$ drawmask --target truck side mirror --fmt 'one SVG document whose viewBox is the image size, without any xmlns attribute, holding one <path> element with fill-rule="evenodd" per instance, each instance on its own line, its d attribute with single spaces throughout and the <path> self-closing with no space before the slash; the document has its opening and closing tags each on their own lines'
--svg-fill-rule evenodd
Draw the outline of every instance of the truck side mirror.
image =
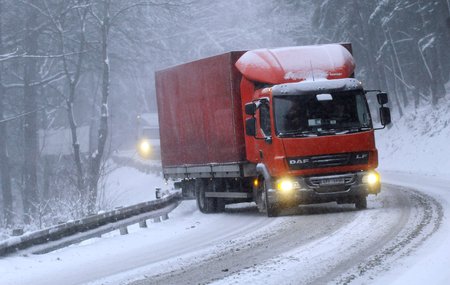
<svg viewBox="0 0 450 285">
<path fill-rule="evenodd" d="M 256 120 L 253 116 L 252 118 L 247 118 L 245 122 L 245 125 L 246 135 L 255 137 L 256 135 Z"/>
<path fill-rule="evenodd" d="M 390 109 L 387 107 L 380 107 L 380 116 L 381 124 L 384 126 L 389 125 L 391 122 L 391 118 Z"/>
<path fill-rule="evenodd" d="M 387 104 L 388 102 L 388 97 L 387 93 L 383 92 L 381 92 L 377 94 L 377 99 L 379 104 L 382 105 Z"/>
<path fill-rule="evenodd" d="M 257 107 L 256 103 L 252 102 L 245 104 L 245 113 L 248 115 L 254 116 L 256 112 L 257 108 Z"/>
</svg>

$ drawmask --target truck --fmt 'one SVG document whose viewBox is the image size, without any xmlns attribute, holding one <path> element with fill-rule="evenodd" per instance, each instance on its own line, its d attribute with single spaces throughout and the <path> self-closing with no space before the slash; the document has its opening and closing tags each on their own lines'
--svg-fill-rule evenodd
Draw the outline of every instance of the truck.
<svg viewBox="0 0 450 285">
<path fill-rule="evenodd" d="M 378 163 L 378 153 L 375 145 L 374 130 L 383 128 L 391 122 L 387 93 L 376 90 L 365 90 L 361 82 L 354 78 L 355 64 L 350 43 L 342 43 L 229 52 L 168 68 L 155 72 L 155 82 L 160 130 L 161 160 L 164 178 L 174 180 L 185 196 L 194 195 L 200 211 L 204 213 L 224 212 L 226 204 L 244 202 L 255 202 L 259 211 L 270 217 L 278 216 L 283 209 L 308 204 L 333 202 L 354 204 L 357 209 L 367 208 L 367 195 L 380 193 L 380 177 L 376 170 Z M 376 93 L 379 109 L 380 127 L 375 129 L 366 95 L 372 92 Z"/>
</svg>

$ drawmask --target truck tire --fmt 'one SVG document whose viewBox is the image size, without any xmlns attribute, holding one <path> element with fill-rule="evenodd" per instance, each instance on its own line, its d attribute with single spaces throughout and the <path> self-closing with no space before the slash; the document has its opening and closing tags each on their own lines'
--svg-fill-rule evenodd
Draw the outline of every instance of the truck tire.
<svg viewBox="0 0 450 285">
<path fill-rule="evenodd" d="M 268 202 L 267 201 L 266 208 L 267 206 L 266 212 L 267 210 L 267 216 L 270 217 L 275 217 L 279 216 L 280 210 L 280 206 L 276 204 L 272 204 Z"/>
<path fill-rule="evenodd" d="M 226 207 L 225 200 L 222 198 L 216 198 L 216 207 L 215 211 L 218 213 L 221 213 L 225 211 L 225 205 Z"/>
<path fill-rule="evenodd" d="M 355 199 L 355 205 L 356 209 L 362 210 L 363 209 L 367 209 L 367 197 L 365 196 L 360 196 Z"/>
<path fill-rule="evenodd" d="M 210 179 L 208 187 L 208 191 L 217 192 L 225 192 L 226 185 L 224 179 L 219 178 L 215 178 L 211 180 Z M 225 210 L 225 199 L 223 198 L 212 198 L 214 202 L 214 211 L 218 213 L 224 212 Z"/>
<path fill-rule="evenodd" d="M 264 202 L 266 210 L 266 212 L 268 217 L 276 217 L 279 215 L 279 211 L 280 209 L 278 204 L 274 203 L 270 203 L 268 197 L 268 186 L 267 186 L 265 181 L 264 180 L 262 184 L 263 188 Z"/>
<path fill-rule="evenodd" d="M 182 194 L 183 198 L 187 199 L 191 199 L 195 198 L 195 182 L 190 180 L 188 181 L 184 181 L 184 183 L 182 185 Z"/>
<path fill-rule="evenodd" d="M 208 185 L 208 182 L 204 179 L 197 178 L 196 180 L 195 178 L 195 189 L 197 205 L 199 209 L 202 213 L 211 213 L 215 212 L 215 200 L 216 199 L 212 198 L 205 197 L 205 193 L 207 189 Z"/>
</svg>

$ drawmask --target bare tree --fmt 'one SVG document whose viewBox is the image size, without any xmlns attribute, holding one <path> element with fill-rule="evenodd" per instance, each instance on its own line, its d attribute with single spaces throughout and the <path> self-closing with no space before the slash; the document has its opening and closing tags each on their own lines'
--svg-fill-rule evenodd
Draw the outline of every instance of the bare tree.
<svg viewBox="0 0 450 285">
<path fill-rule="evenodd" d="M 316 5 L 314 26 L 320 38 L 330 42 L 352 41 L 355 47 L 355 53 L 361 74 L 361 78 L 370 83 L 376 79 L 380 88 L 385 86 L 392 95 L 401 117 L 403 113 L 403 107 L 406 107 L 413 96 L 414 106 L 419 106 L 420 101 L 424 99 L 434 105 L 445 95 L 445 84 L 450 78 L 450 67 L 447 48 L 450 36 L 446 27 L 446 21 L 449 17 L 448 1 L 398 0 L 388 0 L 379 2 L 365 1 L 363 6 L 355 0 L 348 3 L 339 3 L 335 1 L 325 1 Z M 366 50 L 364 55 L 358 50 Z"/>
<path fill-rule="evenodd" d="M 9 160 L 7 148 L 7 136 L 8 138 L 6 123 L 1 121 L 5 120 L 4 119 L 4 102 L 5 88 L 3 87 L 2 76 L 3 64 L 4 63 L 0 62 L 0 178 L 1 182 L 3 206 L 3 213 L 6 225 L 7 226 L 12 223 L 12 203 L 12 199 L 11 178 Z M 3 42 L 3 38 L 2 23 L 1 21 L 3 12 L 3 1 L 0 1 L 0 54 L 4 54 Z"/>
<path fill-rule="evenodd" d="M 25 60 L 23 81 L 24 87 L 24 102 L 25 112 L 29 112 L 24 118 L 24 155 L 25 159 L 24 164 L 24 185 L 23 200 L 25 215 L 25 222 L 29 222 L 31 216 L 33 216 L 36 210 L 34 205 L 39 201 L 37 175 L 38 152 L 37 123 L 38 119 L 37 114 L 37 90 L 34 84 L 38 79 L 38 63 L 36 58 L 28 58 Z M 35 55 L 38 51 L 38 44 L 39 30 L 37 26 L 37 11 L 32 7 L 26 6 L 26 19 L 25 28 L 24 47 L 27 54 Z"/>
<path fill-rule="evenodd" d="M 88 11 L 88 6 L 87 1 L 70 1 L 64 2 L 61 13 L 56 17 L 51 10 L 46 0 L 44 2 L 47 11 L 56 32 L 59 42 L 59 51 L 61 55 L 63 70 L 68 87 L 68 95 L 65 99 L 66 103 L 67 113 L 72 138 L 73 156 L 76 167 L 77 188 L 81 194 L 86 195 L 84 178 L 84 174 L 80 149 L 80 144 L 77 133 L 77 126 L 74 111 L 74 105 L 76 94 L 76 90 L 81 78 L 83 62 L 86 46 L 86 19 Z M 78 18 L 78 39 L 79 43 L 74 56 L 76 60 L 70 61 L 66 52 L 67 46 L 65 33 L 66 31 L 64 25 L 67 21 L 67 15 L 70 13 L 75 13 Z"/>
</svg>

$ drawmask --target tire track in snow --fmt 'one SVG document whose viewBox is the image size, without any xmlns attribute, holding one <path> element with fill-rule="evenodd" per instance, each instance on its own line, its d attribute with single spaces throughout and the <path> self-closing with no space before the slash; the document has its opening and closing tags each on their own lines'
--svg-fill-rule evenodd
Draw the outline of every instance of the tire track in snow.
<svg viewBox="0 0 450 285">
<path fill-rule="evenodd" d="M 377 274 L 390 268 L 395 262 L 411 253 L 437 231 L 442 223 L 443 215 L 442 206 L 433 198 L 419 191 L 391 185 L 384 185 L 382 195 L 370 198 L 368 210 L 354 211 L 351 205 L 341 206 L 333 204 L 327 204 L 320 206 L 300 207 L 295 216 L 278 217 L 277 222 L 245 236 L 223 242 L 210 251 L 208 258 L 201 258 L 178 269 L 148 277 L 132 284 L 205 284 L 209 283 L 220 284 L 322 284 L 326 283 L 341 284 L 368 282 L 376 278 Z"/>
<path fill-rule="evenodd" d="M 422 192 L 412 189 L 404 187 L 389 185 L 389 187 L 394 187 L 408 195 L 412 201 L 411 205 L 416 211 L 407 224 L 404 230 L 392 243 L 388 245 L 380 252 L 372 256 L 366 261 L 362 262 L 358 266 L 342 277 L 336 280 L 336 284 L 349 284 L 362 278 L 372 280 L 376 278 L 377 274 L 381 271 L 389 270 L 393 263 L 404 257 L 409 255 L 435 233 L 441 226 L 444 214 L 442 205 L 434 198 Z"/>
<path fill-rule="evenodd" d="M 287 212 L 288 216 L 279 217 L 274 219 L 266 218 L 269 224 L 251 233 L 234 239 L 226 240 L 211 249 L 207 258 L 200 257 L 179 269 L 175 265 L 173 270 L 148 277 L 132 283 L 133 285 L 156 284 L 207 284 L 227 277 L 244 269 L 251 269 L 255 266 L 278 255 L 290 250 L 294 247 L 328 236 L 330 232 L 340 228 L 359 215 L 359 211 L 355 210 L 354 205 L 345 205 L 328 204 L 324 205 L 313 205 L 299 208 L 297 211 Z M 229 215 L 237 214 L 235 219 L 242 219 L 242 214 L 231 209 Z M 262 213 L 257 216 L 264 216 Z"/>
<path fill-rule="evenodd" d="M 265 261 L 251 268 L 243 270 L 213 284 L 238 284 L 242 283 L 263 284 L 348 284 L 354 282 L 358 284 L 362 281 L 369 282 L 374 279 L 380 271 L 388 270 L 393 263 L 411 252 L 437 231 L 442 221 L 443 215 L 442 206 L 434 199 L 427 195 L 415 190 L 389 185 L 384 185 L 383 195 L 371 200 L 370 209 L 359 212 L 357 217 L 336 230 L 328 232 L 328 236 L 299 246 L 278 256 Z M 312 226 L 321 227 L 317 224 Z"/>
</svg>

